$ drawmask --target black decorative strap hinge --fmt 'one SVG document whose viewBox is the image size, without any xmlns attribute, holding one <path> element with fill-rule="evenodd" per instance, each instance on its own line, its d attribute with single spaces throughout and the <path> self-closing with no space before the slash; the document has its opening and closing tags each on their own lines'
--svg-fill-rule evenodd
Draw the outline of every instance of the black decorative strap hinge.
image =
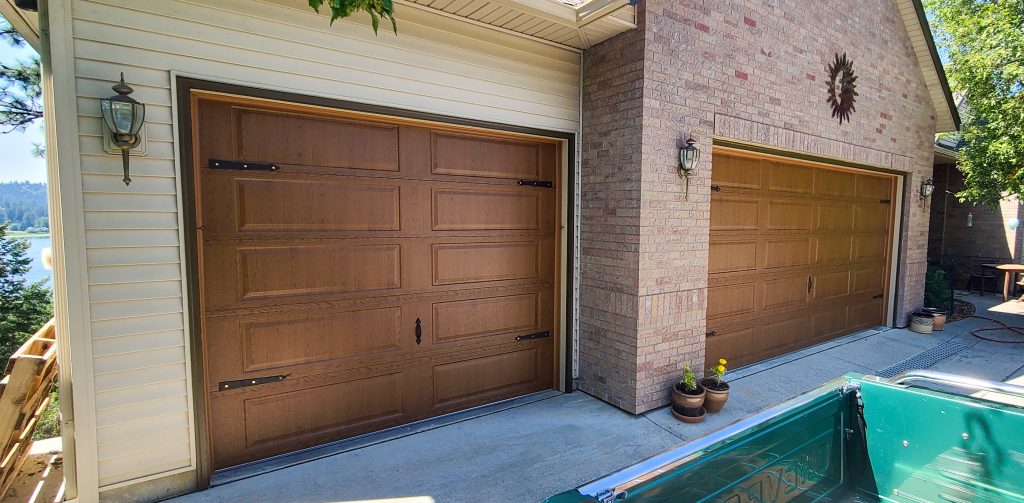
<svg viewBox="0 0 1024 503">
<path fill-rule="evenodd" d="M 884 298 L 884 294 L 880 293 L 872 297 L 873 300 L 876 300 Z"/>
<path fill-rule="evenodd" d="M 521 186 L 530 186 L 544 188 L 553 188 L 553 182 L 545 180 L 518 180 L 517 184 Z"/>
<path fill-rule="evenodd" d="M 218 385 L 218 390 L 221 391 L 258 385 L 273 383 L 282 381 L 286 379 L 289 375 L 274 375 L 254 378 L 220 382 Z"/>
<path fill-rule="evenodd" d="M 891 200 L 889 199 L 880 199 L 880 201 L 879 202 L 883 204 L 890 204 L 891 202 Z"/>
<path fill-rule="evenodd" d="M 215 169 L 241 170 L 262 171 L 276 171 L 280 168 L 277 165 L 269 163 L 244 162 L 236 161 L 231 161 L 216 159 L 209 159 L 209 167 Z"/>
<path fill-rule="evenodd" d="M 721 191 L 721 187 L 718 185 L 711 185 L 710 188 L 711 191 L 715 192 L 719 192 Z"/>
<path fill-rule="evenodd" d="M 514 340 L 519 341 L 537 339 L 550 337 L 550 331 L 539 332 L 525 335 L 517 336 Z"/>
</svg>

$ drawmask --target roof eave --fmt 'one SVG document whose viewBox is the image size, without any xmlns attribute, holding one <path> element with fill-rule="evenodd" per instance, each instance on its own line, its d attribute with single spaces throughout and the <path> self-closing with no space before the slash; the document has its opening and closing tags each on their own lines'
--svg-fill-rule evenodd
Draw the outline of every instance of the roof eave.
<svg viewBox="0 0 1024 503">
<path fill-rule="evenodd" d="M 945 99 L 946 108 L 952 120 L 953 130 L 959 130 L 961 125 L 961 119 L 953 95 L 949 86 L 947 77 L 930 28 L 923 5 L 921 0 L 910 0 L 913 6 L 926 42 L 928 51 L 931 57 L 931 63 L 932 69 L 936 74 Z M 940 129 L 938 132 L 948 132 Z M 921 71 L 925 71 L 924 67 Z"/>
<path fill-rule="evenodd" d="M 38 14 L 20 9 L 14 5 L 14 0 L 0 0 L 0 13 L 37 53 L 41 52 L 41 46 L 39 30 Z"/>
</svg>

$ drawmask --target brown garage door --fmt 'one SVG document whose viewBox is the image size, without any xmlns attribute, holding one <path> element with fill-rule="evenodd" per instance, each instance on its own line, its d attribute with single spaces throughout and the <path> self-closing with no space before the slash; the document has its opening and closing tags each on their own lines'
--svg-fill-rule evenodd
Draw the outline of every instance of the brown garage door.
<svg viewBox="0 0 1024 503">
<path fill-rule="evenodd" d="M 713 158 L 712 183 L 721 190 L 712 193 L 710 224 L 709 277 L 706 355 L 709 363 L 727 357 L 733 366 L 750 363 L 822 341 L 885 323 L 893 217 L 894 177 L 778 158 L 746 156 L 717 147 Z"/>
<path fill-rule="evenodd" d="M 555 373 L 556 188 L 517 185 L 519 179 L 557 181 L 558 145 L 551 142 L 245 99 L 197 95 L 193 99 L 203 333 L 211 442 L 215 469 L 552 387 Z M 280 169 L 269 172 L 252 163 L 275 163 Z M 244 166 L 215 161 L 248 161 Z"/>
</svg>

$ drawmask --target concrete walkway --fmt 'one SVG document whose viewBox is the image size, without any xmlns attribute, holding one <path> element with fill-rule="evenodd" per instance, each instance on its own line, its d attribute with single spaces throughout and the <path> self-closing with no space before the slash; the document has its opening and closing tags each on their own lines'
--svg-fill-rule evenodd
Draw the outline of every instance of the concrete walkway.
<svg viewBox="0 0 1024 503">
<path fill-rule="evenodd" d="M 724 411 L 697 425 L 679 423 L 665 407 L 635 417 L 580 392 L 554 397 L 216 487 L 173 500 L 177 502 L 334 502 L 412 497 L 411 502 L 538 501 L 722 427 L 762 409 L 788 399 L 848 372 L 878 374 L 910 358 L 934 360 L 921 367 L 1001 381 L 1024 376 L 1024 344 L 1003 344 L 984 341 L 969 334 L 972 329 L 997 326 L 985 320 L 973 318 L 945 325 L 946 330 L 925 336 L 903 329 L 866 331 L 732 372 L 728 377 L 733 393 Z M 962 297 L 977 306 L 977 314 L 1024 327 L 1024 303 L 1001 303 L 997 297 Z M 1011 334 L 1006 339 L 1024 339 Z"/>
</svg>

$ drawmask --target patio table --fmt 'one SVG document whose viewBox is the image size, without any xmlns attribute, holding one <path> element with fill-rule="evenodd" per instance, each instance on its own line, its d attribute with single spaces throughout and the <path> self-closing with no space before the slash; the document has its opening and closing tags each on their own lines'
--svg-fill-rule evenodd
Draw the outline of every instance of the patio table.
<svg viewBox="0 0 1024 503">
<path fill-rule="evenodd" d="M 1003 301 L 1006 302 L 1008 298 L 1009 288 L 1011 280 L 1011 273 L 1016 281 L 1017 273 L 1024 273 L 1024 264 L 982 264 L 982 267 L 996 269 L 1004 272 Z"/>
</svg>

